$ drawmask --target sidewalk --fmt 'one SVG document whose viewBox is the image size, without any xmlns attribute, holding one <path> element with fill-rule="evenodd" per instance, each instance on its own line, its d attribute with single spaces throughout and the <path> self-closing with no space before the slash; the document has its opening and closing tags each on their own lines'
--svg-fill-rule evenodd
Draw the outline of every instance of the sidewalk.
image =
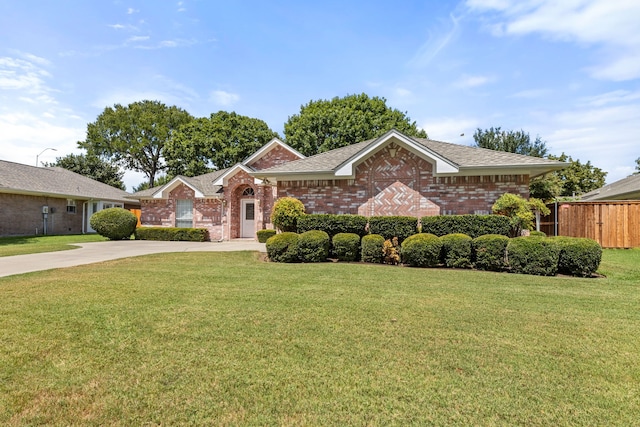
<svg viewBox="0 0 640 427">
<path fill-rule="evenodd" d="M 0 277 L 8 276 L 25 273 L 94 263 L 123 258 L 158 253 L 180 252 L 227 251 L 253 251 L 266 252 L 265 244 L 252 240 L 235 240 L 224 242 L 175 242 L 132 240 L 97 242 L 77 244 L 81 248 L 62 251 L 4 257 L 0 257 Z"/>
</svg>

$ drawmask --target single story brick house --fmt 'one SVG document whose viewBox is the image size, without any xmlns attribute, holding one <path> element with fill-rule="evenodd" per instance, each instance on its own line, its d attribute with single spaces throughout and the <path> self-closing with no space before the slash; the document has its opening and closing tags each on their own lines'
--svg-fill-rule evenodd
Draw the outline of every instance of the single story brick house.
<svg viewBox="0 0 640 427">
<path fill-rule="evenodd" d="M 139 201 L 126 198 L 129 193 L 59 167 L 37 167 L 0 160 L 0 236 L 19 236 L 53 234 L 76 234 L 95 232 L 91 228 L 88 220 L 93 213 L 109 207 L 122 207 L 128 209 L 139 209 Z"/>
<path fill-rule="evenodd" d="M 565 163 L 539 158 L 406 136 L 395 129 L 380 137 L 306 158 L 280 140 L 274 139 L 243 162 L 230 168 L 195 177 L 179 176 L 162 186 L 135 193 L 130 197 L 140 200 L 142 226 L 179 226 L 208 228 L 212 239 L 255 238 L 257 229 L 272 228 L 270 213 L 275 199 L 286 196 L 296 197 L 303 202 L 307 213 L 324 213 L 372 215 L 405 215 L 417 217 L 442 214 L 490 213 L 492 204 L 506 191 L 528 197 L 529 178 L 567 167 Z"/>
</svg>

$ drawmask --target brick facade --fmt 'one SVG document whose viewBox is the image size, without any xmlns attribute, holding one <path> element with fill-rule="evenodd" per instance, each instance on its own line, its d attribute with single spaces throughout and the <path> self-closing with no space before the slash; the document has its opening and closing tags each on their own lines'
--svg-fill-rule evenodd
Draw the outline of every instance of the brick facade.
<svg viewBox="0 0 640 427">
<path fill-rule="evenodd" d="M 12 236 L 43 235 L 46 222 L 46 234 L 51 235 L 79 234 L 83 233 L 83 200 L 76 200 L 76 213 L 67 212 L 67 199 L 50 197 L 0 193 L 0 236 Z M 42 211 L 43 206 L 49 206 L 49 213 L 45 217 Z"/>
<path fill-rule="evenodd" d="M 367 216 L 380 215 L 390 215 L 425 216 L 444 214 L 490 213 L 492 204 L 505 192 L 518 194 L 528 198 L 529 177 L 525 175 L 501 175 L 477 176 L 433 177 L 433 165 L 405 149 L 394 147 L 392 152 L 386 147 L 368 158 L 356 167 L 355 179 L 282 181 L 278 181 L 278 197 L 295 197 L 302 201 L 308 213 L 358 214 Z"/>
<path fill-rule="evenodd" d="M 271 150 L 263 156 L 254 162 L 249 165 L 256 170 L 261 170 L 276 166 L 296 160 L 300 159 L 296 154 L 285 148 L 280 145 L 278 145 Z"/>
</svg>

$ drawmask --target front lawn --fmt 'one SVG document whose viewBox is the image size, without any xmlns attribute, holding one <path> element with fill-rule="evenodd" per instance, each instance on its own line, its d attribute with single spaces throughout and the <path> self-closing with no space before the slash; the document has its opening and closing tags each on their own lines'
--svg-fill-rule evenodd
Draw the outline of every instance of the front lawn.
<svg viewBox="0 0 640 427">
<path fill-rule="evenodd" d="M 7 256 L 59 251 L 78 248 L 73 244 L 81 243 L 103 241 L 108 240 L 97 234 L 86 234 L 84 235 L 39 236 L 9 237 L 4 237 L 0 238 L 0 257 Z"/>
<path fill-rule="evenodd" d="M 640 411 L 640 250 L 606 250 L 600 271 L 608 277 L 599 279 L 544 277 L 459 270 L 425 269 L 359 264 L 291 264 L 263 263 L 254 252 L 161 254 L 0 279 L 0 424 L 7 425 L 161 425 L 192 424 L 231 425 L 635 425 Z"/>
</svg>

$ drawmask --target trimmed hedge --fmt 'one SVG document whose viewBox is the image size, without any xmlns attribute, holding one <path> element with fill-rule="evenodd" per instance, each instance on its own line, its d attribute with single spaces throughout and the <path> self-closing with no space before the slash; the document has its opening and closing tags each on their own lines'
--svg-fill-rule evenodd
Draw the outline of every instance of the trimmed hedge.
<svg viewBox="0 0 640 427">
<path fill-rule="evenodd" d="M 594 240 L 587 238 L 559 237 L 551 238 L 560 246 L 560 251 L 558 265 L 558 272 L 565 274 L 582 277 L 590 277 L 597 271 L 602 257 L 602 247 Z"/>
<path fill-rule="evenodd" d="M 331 238 L 340 233 L 353 233 L 357 234 L 361 237 L 368 234 L 366 228 L 367 218 L 361 215 L 341 214 L 307 214 L 298 218 L 297 225 L 298 234 L 312 230 L 318 230 L 325 231 Z"/>
<path fill-rule="evenodd" d="M 89 221 L 90 225 L 98 234 L 111 240 L 118 240 L 129 239 L 136 229 L 138 220 L 135 214 L 123 208 L 116 207 L 102 210 L 97 212 L 91 216 Z"/>
<path fill-rule="evenodd" d="M 283 232 L 270 237 L 266 242 L 266 248 L 268 257 L 271 261 L 276 262 L 291 263 L 298 262 L 298 241 L 299 237 L 298 234 L 291 232 Z"/>
<path fill-rule="evenodd" d="M 378 234 L 368 234 L 370 235 L 363 236 L 361 242 L 361 259 L 363 262 L 376 263 L 382 263 L 384 254 L 383 249 L 385 238 Z"/>
<path fill-rule="evenodd" d="M 326 232 L 318 230 L 311 230 L 298 235 L 298 257 L 301 262 L 309 263 L 316 262 L 325 262 L 329 256 L 330 240 L 329 236 Z"/>
<path fill-rule="evenodd" d="M 453 268 L 470 268 L 472 264 L 472 238 L 465 234 L 457 233 L 438 237 L 442 243 L 441 260 L 446 267 Z"/>
<path fill-rule="evenodd" d="M 184 241 L 201 242 L 210 240 L 208 229 L 202 228 L 188 228 L 166 227 L 139 227 L 135 232 L 135 240 L 142 240 L 165 241 Z"/>
<path fill-rule="evenodd" d="M 509 240 L 507 236 L 495 234 L 489 234 L 487 235 L 479 236 L 473 240 L 473 246 L 475 257 L 475 268 L 482 270 L 497 271 L 502 271 L 507 268 L 506 257 L 506 251 Z"/>
<path fill-rule="evenodd" d="M 418 226 L 418 219 L 414 217 L 404 216 L 374 216 L 369 218 L 369 232 L 372 234 L 378 234 L 384 237 L 385 240 L 397 237 L 399 245 L 407 238 L 412 235 L 418 233 L 417 224 Z"/>
<path fill-rule="evenodd" d="M 546 276 L 552 276 L 556 274 L 558 270 L 558 266 L 560 250 L 560 246 L 554 239 L 550 239 L 537 237 L 518 237 L 510 239 L 507 248 L 507 257 L 509 266 L 512 272 L 516 273 Z"/>
<path fill-rule="evenodd" d="M 433 267 L 439 264 L 442 243 L 438 237 L 432 234 L 426 233 L 419 233 L 411 236 L 404 240 L 401 246 L 402 263 L 415 267 Z"/>
<path fill-rule="evenodd" d="M 496 234 L 509 236 L 511 231 L 511 222 L 509 218 L 499 215 L 479 215 L 470 214 L 466 215 L 449 215 L 429 216 L 421 218 L 422 228 L 422 233 L 430 233 L 439 236 L 462 233 L 474 238 L 488 234 Z"/>
<path fill-rule="evenodd" d="M 258 230 L 257 233 L 257 238 L 259 243 L 265 243 L 268 239 L 269 238 L 276 234 L 276 230 L 272 229 L 264 229 L 262 230 Z"/>
<path fill-rule="evenodd" d="M 359 260 L 360 256 L 360 243 L 361 237 L 355 233 L 339 233 L 334 236 L 332 240 L 333 252 L 339 261 L 346 261 L 350 262 Z"/>
<path fill-rule="evenodd" d="M 529 232 L 529 235 L 532 237 L 547 237 L 546 233 L 540 231 L 533 230 Z"/>
</svg>

